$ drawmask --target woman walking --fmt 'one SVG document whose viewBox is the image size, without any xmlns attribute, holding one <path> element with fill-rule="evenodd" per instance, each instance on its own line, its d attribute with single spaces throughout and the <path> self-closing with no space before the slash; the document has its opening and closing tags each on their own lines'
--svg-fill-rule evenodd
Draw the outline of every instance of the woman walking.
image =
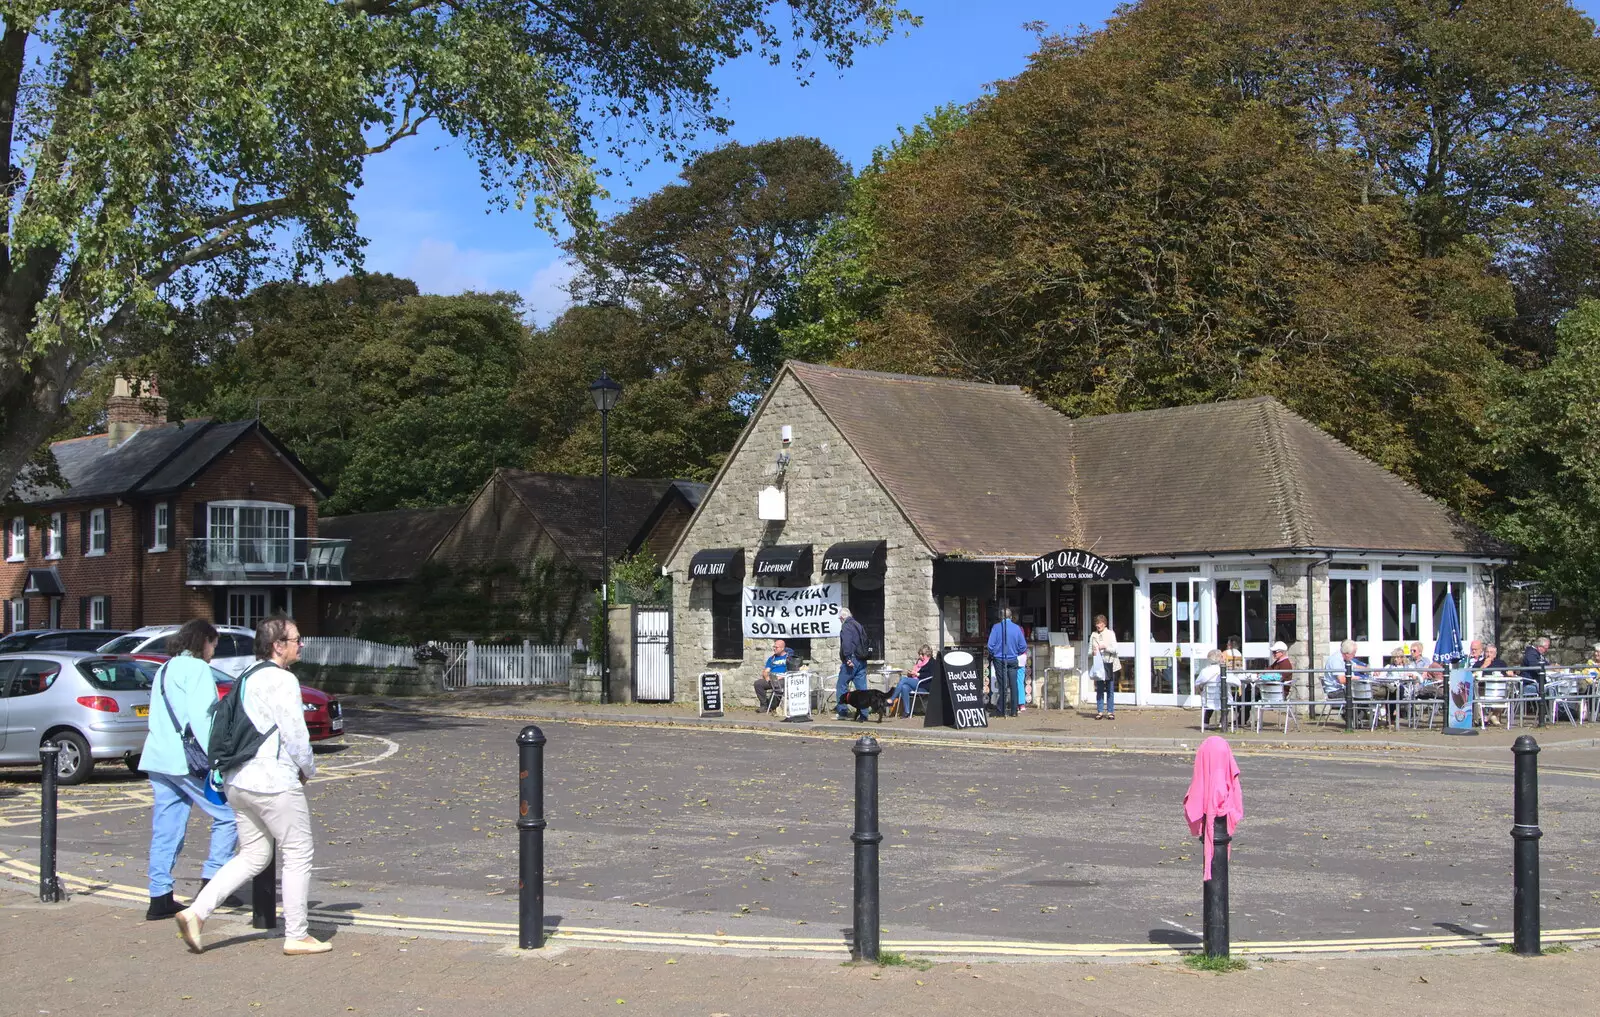
<svg viewBox="0 0 1600 1017">
<path fill-rule="evenodd" d="M 275 848 L 281 856 L 285 934 L 283 953 L 293 956 L 328 952 L 332 945 L 310 937 L 307 926 L 307 900 L 313 852 L 310 813 L 303 786 L 316 772 L 303 712 L 299 683 L 288 668 L 299 659 L 301 638 L 294 620 L 277 614 L 262 621 L 255 630 L 255 649 L 259 662 L 240 676 L 235 692 L 241 696 L 244 711 L 257 731 L 267 735 L 252 758 L 223 775 L 227 795 L 238 821 L 239 853 L 216 874 L 190 907 L 174 916 L 183 938 L 192 952 L 202 952 L 201 929 L 222 898 L 271 865 Z"/>
</svg>

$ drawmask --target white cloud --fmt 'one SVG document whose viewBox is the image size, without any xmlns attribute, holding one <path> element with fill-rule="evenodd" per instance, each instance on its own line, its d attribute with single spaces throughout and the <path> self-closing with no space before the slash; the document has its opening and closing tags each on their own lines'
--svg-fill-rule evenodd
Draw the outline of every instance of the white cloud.
<svg viewBox="0 0 1600 1017">
<path fill-rule="evenodd" d="M 576 265 L 567 257 L 558 257 L 536 271 L 525 288 L 521 290 L 531 319 L 538 325 L 546 325 L 572 304 L 568 286 L 577 271 Z"/>
</svg>

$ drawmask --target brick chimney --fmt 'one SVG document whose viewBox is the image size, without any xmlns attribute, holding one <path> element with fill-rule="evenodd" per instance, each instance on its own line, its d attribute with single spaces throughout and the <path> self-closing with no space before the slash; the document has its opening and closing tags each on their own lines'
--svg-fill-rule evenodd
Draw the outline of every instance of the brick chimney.
<svg viewBox="0 0 1600 1017">
<path fill-rule="evenodd" d="M 118 447 L 143 428 L 165 425 L 168 401 L 160 397 L 156 378 L 152 376 L 142 379 L 119 376 L 115 379 L 113 393 L 107 404 L 109 447 Z"/>
</svg>

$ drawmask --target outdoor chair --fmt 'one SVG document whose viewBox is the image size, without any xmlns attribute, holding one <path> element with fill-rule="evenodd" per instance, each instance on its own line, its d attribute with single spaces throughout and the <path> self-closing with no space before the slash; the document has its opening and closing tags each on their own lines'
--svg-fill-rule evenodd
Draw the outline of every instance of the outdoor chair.
<svg viewBox="0 0 1600 1017">
<path fill-rule="evenodd" d="M 1550 705 L 1550 718 L 1552 723 L 1560 720 L 1563 710 L 1574 726 L 1581 724 L 1586 718 L 1584 701 L 1579 692 L 1578 681 L 1574 678 L 1562 678 L 1549 681 L 1546 686 L 1546 695 Z"/>
<path fill-rule="evenodd" d="M 1206 717 L 1208 712 L 1222 711 L 1221 696 L 1221 689 L 1225 683 L 1220 680 L 1199 685 L 1201 697 L 1201 714 L 1200 727 L 1202 734 L 1206 729 Z M 1229 688 L 1230 705 L 1218 726 L 1223 730 L 1235 730 L 1233 713 L 1237 706 L 1235 689 Z"/>
<path fill-rule="evenodd" d="M 1479 728 L 1487 727 L 1487 714 L 1493 711 L 1497 711 L 1505 728 L 1513 727 L 1515 720 L 1513 712 L 1515 708 L 1509 690 L 1509 683 L 1503 679 L 1483 680 L 1481 693 L 1475 698 L 1474 705 L 1477 716 L 1477 724 Z"/>
<path fill-rule="evenodd" d="M 915 716 L 917 711 L 917 703 L 922 702 L 924 715 L 926 714 L 926 700 L 929 694 L 929 689 L 932 679 L 927 677 L 919 680 L 917 687 L 910 693 L 909 704 L 910 716 Z"/>
<path fill-rule="evenodd" d="M 1284 724 L 1283 733 L 1287 734 L 1291 723 L 1298 729 L 1298 719 L 1296 715 L 1296 704 L 1291 703 L 1287 697 L 1285 683 L 1281 681 L 1263 681 L 1258 684 L 1258 698 L 1254 704 L 1256 727 L 1256 731 L 1260 733 L 1264 714 L 1270 710 L 1282 710 L 1284 714 Z"/>
<path fill-rule="evenodd" d="M 1426 728 L 1431 729 L 1435 720 L 1439 718 L 1447 689 L 1445 682 L 1424 680 L 1403 683 L 1400 689 L 1399 709 L 1406 717 L 1411 728 L 1416 729 L 1419 715 L 1425 711 L 1427 712 Z"/>
</svg>

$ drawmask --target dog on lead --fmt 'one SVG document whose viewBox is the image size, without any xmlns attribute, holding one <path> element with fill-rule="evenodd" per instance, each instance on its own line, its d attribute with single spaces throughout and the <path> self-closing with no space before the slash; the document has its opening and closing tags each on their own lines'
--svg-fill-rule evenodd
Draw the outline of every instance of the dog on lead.
<svg viewBox="0 0 1600 1017">
<path fill-rule="evenodd" d="M 885 718 L 888 706 L 888 694 L 881 690 L 869 689 L 852 689 L 846 692 L 840 701 L 847 707 L 855 709 L 858 721 L 865 721 L 867 712 L 871 710 L 876 716 L 876 721 L 881 724 Z"/>
</svg>

